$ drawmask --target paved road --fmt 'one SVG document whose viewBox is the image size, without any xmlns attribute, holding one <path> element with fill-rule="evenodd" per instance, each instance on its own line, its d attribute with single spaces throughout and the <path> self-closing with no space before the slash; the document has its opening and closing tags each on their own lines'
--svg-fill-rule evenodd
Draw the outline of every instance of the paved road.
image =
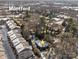
<svg viewBox="0 0 79 59">
<path fill-rule="evenodd" d="M 3 45 L 5 49 L 8 59 L 16 59 L 14 55 L 10 46 L 9 47 L 9 43 L 7 37 L 7 29 L 5 25 L 3 26 L 2 27 L 1 31 L 3 35 Z M 1 27 L 1 26 L 0 25 L 0 27 Z"/>
</svg>

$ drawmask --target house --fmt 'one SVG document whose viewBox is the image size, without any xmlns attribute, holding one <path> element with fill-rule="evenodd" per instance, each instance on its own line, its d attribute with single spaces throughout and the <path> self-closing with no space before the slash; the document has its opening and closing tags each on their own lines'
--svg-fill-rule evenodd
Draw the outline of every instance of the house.
<svg viewBox="0 0 79 59">
<path fill-rule="evenodd" d="M 56 18 L 52 18 L 53 22 L 54 23 L 59 25 L 63 25 L 62 24 L 64 21 L 64 19 Z"/>
<path fill-rule="evenodd" d="M 68 16 L 60 14 L 61 15 L 57 15 L 57 18 L 63 19 L 67 19 L 71 17 L 69 16 Z"/>
<path fill-rule="evenodd" d="M 11 29 L 20 29 L 19 25 L 18 27 L 17 25 L 13 20 L 9 20 L 7 21 L 6 22 L 7 26 Z"/>
<path fill-rule="evenodd" d="M 10 38 L 9 40 L 11 45 L 12 44 L 13 46 L 12 46 L 14 51 L 15 50 L 16 51 L 16 54 L 15 54 L 16 56 L 18 55 L 18 57 L 17 57 L 18 59 L 27 59 L 27 58 L 34 58 L 34 55 L 33 56 L 32 47 L 29 46 L 28 42 L 26 42 L 26 40 L 22 36 L 21 34 L 12 30 L 8 32 L 8 37 Z M 15 48 L 15 49 L 14 49 Z"/>
</svg>

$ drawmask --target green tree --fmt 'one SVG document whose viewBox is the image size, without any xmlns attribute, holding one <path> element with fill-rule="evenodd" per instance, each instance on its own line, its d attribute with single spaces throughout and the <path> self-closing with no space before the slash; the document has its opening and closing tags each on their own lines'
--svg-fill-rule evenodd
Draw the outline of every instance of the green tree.
<svg viewBox="0 0 79 59">
<path fill-rule="evenodd" d="M 67 32 L 71 32 L 73 34 L 77 34 L 78 29 L 77 26 L 78 23 L 76 22 L 77 21 L 72 18 L 68 18 L 70 19 L 67 19 L 68 24 L 66 30 Z"/>
<path fill-rule="evenodd" d="M 29 10 L 28 12 L 26 9 L 25 16 L 26 17 L 30 18 Z"/>
<path fill-rule="evenodd" d="M 40 17 L 40 25 L 44 27 L 45 23 L 45 17 Z"/>
</svg>

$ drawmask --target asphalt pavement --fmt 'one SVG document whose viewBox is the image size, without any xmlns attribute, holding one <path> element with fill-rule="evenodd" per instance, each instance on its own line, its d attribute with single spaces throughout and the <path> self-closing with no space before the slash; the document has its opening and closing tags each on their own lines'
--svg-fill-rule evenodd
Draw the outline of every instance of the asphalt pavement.
<svg viewBox="0 0 79 59">
<path fill-rule="evenodd" d="M 5 49 L 8 59 L 16 59 L 14 55 L 14 53 L 13 53 L 8 41 L 7 35 L 7 31 L 8 31 L 5 25 L 1 26 L 0 27 L 3 29 L 0 29 L 1 33 L 2 31 L 3 37 L 3 45 Z"/>
</svg>

